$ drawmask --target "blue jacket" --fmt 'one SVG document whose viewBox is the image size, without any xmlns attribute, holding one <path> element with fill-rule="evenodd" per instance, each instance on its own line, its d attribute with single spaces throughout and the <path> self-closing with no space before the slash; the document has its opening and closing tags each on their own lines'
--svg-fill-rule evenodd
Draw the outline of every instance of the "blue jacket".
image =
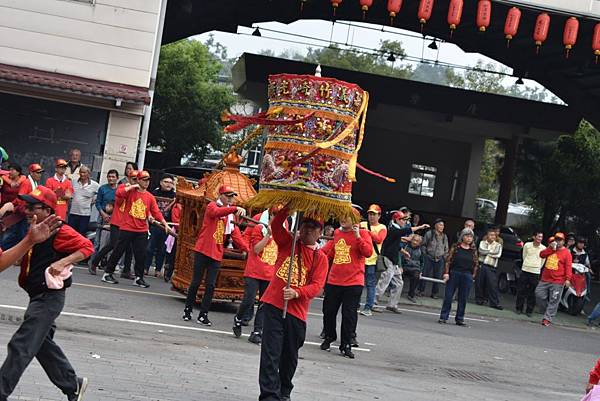
<svg viewBox="0 0 600 401">
<path fill-rule="evenodd" d="M 100 186 L 97 193 L 95 205 L 98 211 L 103 211 L 105 206 L 110 202 L 114 202 L 115 198 L 116 188 L 111 188 L 109 184 L 105 184 Z"/>
</svg>

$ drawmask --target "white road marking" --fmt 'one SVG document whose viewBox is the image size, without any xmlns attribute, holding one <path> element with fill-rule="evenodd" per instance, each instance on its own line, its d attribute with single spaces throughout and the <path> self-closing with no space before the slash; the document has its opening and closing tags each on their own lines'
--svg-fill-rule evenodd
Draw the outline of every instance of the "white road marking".
<svg viewBox="0 0 600 401">
<path fill-rule="evenodd" d="M 116 287 L 114 284 L 98 285 L 79 283 L 74 283 L 71 285 L 75 286 L 88 287 L 92 288 L 105 289 L 113 291 L 117 291 L 142 294 L 173 298 L 186 299 L 186 298 L 182 296 L 175 293 L 171 294 L 165 294 L 148 291 L 136 290 Z"/>
<path fill-rule="evenodd" d="M 61 315 L 74 317 L 108 321 L 136 324 L 150 326 L 194 331 L 232 336 L 232 332 L 219 330 L 198 327 L 184 326 L 164 323 L 145 321 L 141 320 L 120 318 L 96 315 L 83 314 L 63 311 Z M 27 307 L 0 304 L 0 308 L 25 311 Z M 368 348 L 353 348 L 353 350 L 365 352 L 369 352 L 372 350 Z M 305 344 L 317 346 L 320 346 L 320 343 L 305 341 Z M 244 337 L 248 337 L 248 334 L 243 334 Z"/>
</svg>

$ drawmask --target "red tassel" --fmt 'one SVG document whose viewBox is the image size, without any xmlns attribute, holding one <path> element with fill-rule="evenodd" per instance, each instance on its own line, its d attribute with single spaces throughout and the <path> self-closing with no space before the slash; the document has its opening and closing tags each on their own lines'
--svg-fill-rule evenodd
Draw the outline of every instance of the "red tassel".
<svg viewBox="0 0 600 401">
<path fill-rule="evenodd" d="M 382 179 L 387 181 L 391 183 L 395 183 L 396 181 L 395 179 L 385 176 L 381 174 L 368 169 L 363 166 L 359 163 L 357 163 L 357 168 L 368 174 Z"/>
</svg>

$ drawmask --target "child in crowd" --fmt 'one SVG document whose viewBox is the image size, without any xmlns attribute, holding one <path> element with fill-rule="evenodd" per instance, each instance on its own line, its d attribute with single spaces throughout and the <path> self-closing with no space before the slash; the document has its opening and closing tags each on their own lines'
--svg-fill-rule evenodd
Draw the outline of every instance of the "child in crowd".
<svg viewBox="0 0 600 401">
<path fill-rule="evenodd" d="M 416 304 L 415 293 L 416 289 L 419 282 L 423 265 L 424 257 L 421 246 L 422 238 L 419 234 L 412 234 L 410 237 L 410 243 L 406 247 L 401 249 L 402 263 L 403 274 L 408 277 L 409 285 L 408 300 Z"/>
</svg>

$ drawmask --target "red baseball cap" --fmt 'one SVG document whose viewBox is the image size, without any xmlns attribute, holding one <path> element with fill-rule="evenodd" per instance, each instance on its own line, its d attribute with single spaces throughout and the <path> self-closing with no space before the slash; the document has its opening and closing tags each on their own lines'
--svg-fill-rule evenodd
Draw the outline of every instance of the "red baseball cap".
<svg viewBox="0 0 600 401">
<path fill-rule="evenodd" d="M 139 180 L 148 179 L 150 178 L 150 174 L 148 171 L 144 170 L 139 170 L 137 174 L 137 179 Z"/>
<path fill-rule="evenodd" d="M 368 209 L 367 212 L 368 213 L 374 213 L 381 214 L 382 212 L 382 210 L 380 206 L 376 204 L 371 204 Z"/>
<path fill-rule="evenodd" d="M 32 163 L 34 164 L 29 165 L 28 169 L 31 173 L 32 172 L 40 173 L 45 171 L 41 165 L 37 163 Z"/>
<path fill-rule="evenodd" d="M 132 178 L 133 177 L 137 178 L 137 176 L 139 172 L 138 170 L 131 170 L 128 176 L 128 177 Z"/>
<path fill-rule="evenodd" d="M 58 167 L 67 167 L 68 165 L 68 163 L 63 159 L 57 159 L 55 163 L 55 166 Z"/>
<path fill-rule="evenodd" d="M 237 196 L 237 194 L 234 189 L 230 186 L 226 185 L 221 185 L 219 188 L 219 195 L 226 194 L 228 195 L 233 194 L 233 196 Z"/>
<path fill-rule="evenodd" d="M 392 218 L 392 219 L 397 220 L 399 220 L 405 218 L 406 215 L 402 212 L 401 211 L 397 211 L 393 213 Z"/>
<path fill-rule="evenodd" d="M 49 207 L 54 210 L 56 207 L 57 198 L 55 192 L 44 186 L 40 185 L 38 187 L 28 194 L 22 194 L 17 196 L 21 199 L 30 204 L 41 203 Z"/>
<path fill-rule="evenodd" d="M 555 240 L 558 239 L 565 240 L 565 234 L 561 232 L 556 232 L 554 236 Z"/>
</svg>

